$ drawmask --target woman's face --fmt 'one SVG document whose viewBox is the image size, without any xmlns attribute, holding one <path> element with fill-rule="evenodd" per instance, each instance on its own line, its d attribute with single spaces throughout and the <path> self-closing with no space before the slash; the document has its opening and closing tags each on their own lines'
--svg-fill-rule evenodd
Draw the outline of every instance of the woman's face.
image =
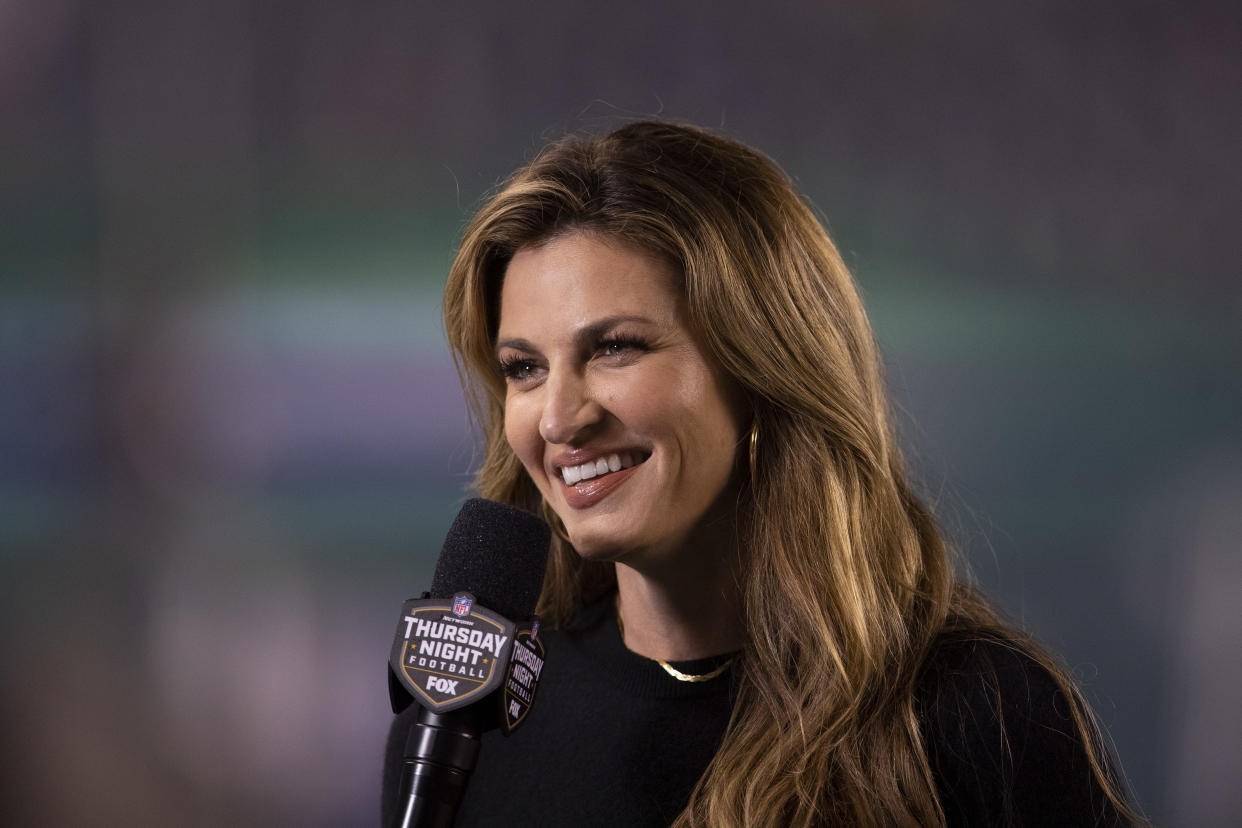
<svg viewBox="0 0 1242 828">
<path fill-rule="evenodd" d="M 502 288 L 497 353 L 506 381 L 505 428 L 508 441 L 546 500 L 563 521 L 574 547 L 585 557 L 636 564 L 664 559 L 696 541 L 696 534 L 718 515 L 730 513 L 722 494 L 729 490 L 741 432 L 742 412 L 735 389 L 709 361 L 689 329 L 675 274 L 664 262 L 636 248 L 578 232 L 518 252 L 507 267 Z"/>
</svg>

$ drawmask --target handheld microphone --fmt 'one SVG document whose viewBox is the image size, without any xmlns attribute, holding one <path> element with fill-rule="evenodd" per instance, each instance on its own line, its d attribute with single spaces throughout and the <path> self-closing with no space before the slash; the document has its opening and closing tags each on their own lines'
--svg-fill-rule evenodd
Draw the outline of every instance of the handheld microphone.
<svg viewBox="0 0 1242 828">
<path fill-rule="evenodd" d="M 482 732 L 499 726 L 506 735 L 523 721 L 532 704 L 545 656 L 534 613 L 546 567 L 551 532 L 540 518 L 514 507 L 474 498 L 463 506 L 446 537 L 429 592 L 404 603 L 389 660 L 389 691 L 394 714 L 417 702 L 422 709 L 407 735 L 393 826 L 450 828 L 477 759 Z"/>
</svg>

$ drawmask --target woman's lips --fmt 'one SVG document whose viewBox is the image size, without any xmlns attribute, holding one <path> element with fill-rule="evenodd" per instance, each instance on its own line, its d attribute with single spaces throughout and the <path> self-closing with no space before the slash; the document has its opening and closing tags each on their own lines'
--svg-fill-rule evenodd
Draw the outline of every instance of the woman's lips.
<svg viewBox="0 0 1242 828">
<path fill-rule="evenodd" d="M 608 496 L 633 475 L 641 467 L 642 463 L 571 485 L 561 482 L 566 502 L 569 507 L 576 510 L 585 509 L 595 505 Z"/>
</svg>

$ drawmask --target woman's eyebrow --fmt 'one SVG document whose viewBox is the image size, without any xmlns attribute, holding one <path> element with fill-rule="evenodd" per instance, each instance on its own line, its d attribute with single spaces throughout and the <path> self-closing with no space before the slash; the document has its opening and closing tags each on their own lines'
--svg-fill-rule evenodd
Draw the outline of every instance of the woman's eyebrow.
<svg viewBox="0 0 1242 828">
<path fill-rule="evenodd" d="M 507 338 L 497 342 L 494 350 L 497 356 L 502 349 L 507 348 L 520 351 L 533 352 L 537 352 L 537 349 L 528 340 L 521 338 Z"/>
<path fill-rule="evenodd" d="M 622 323 L 656 324 L 653 319 L 639 315 L 613 315 L 596 321 L 584 326 L 575 333 L 575 339 L 580 341 L 597 339 L 610 329 Z"/>
<path fill-rule="evenodd" d="M 619 324 L 626 323 L 635 323 L 652 325 L 657 324 L 653 319 L 641 315 L 631 314 L 624 314 L 605 317 L 583 326 L 573 333 L 573 339 L 578 342 L 589 342 L 597 339 L 609 330 Z M 518 337 L 510 337 L 497 341 L 495 348 L 497 354 L 504 348 L 533 353 L 538 353 L 539 349 L 526 339 Z"/>
</svg>

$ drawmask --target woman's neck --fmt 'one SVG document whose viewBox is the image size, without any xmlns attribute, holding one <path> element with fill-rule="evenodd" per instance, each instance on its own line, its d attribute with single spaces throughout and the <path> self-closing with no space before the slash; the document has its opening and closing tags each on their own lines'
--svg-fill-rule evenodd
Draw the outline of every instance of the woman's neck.
<svg viewBox="0 0 1242 828">
<path fill-rule="evenodd" d="M 744 638 L 744 623 L 741 598 L 734 567 L 723 561 L 716 561 L 714 566 L 686 567 L 654 577 L 622 563 L 617 563 L 618 607 L 626 647 L 639 655 L 669 661 L 685 661 L 733 652 L 741 648 Z"/>
</svg>

